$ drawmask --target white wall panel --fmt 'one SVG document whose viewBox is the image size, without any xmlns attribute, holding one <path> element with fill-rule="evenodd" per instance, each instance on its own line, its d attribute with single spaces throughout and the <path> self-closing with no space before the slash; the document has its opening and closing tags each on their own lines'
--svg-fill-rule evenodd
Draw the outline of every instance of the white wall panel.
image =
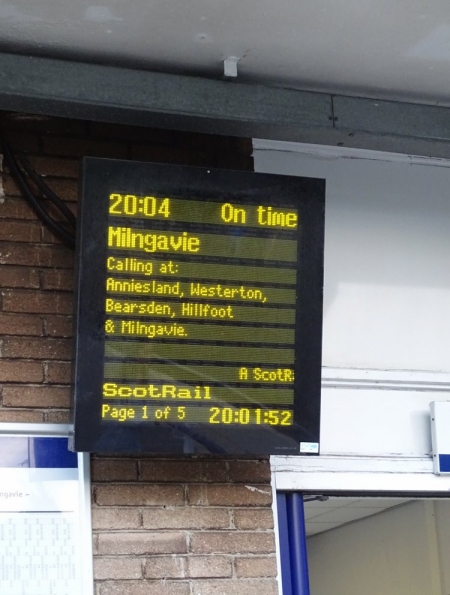
<svg viewBox="0 0 450 595">
<path fill-rule="evenodd" d="M 323 365 L 334 367 L 409 370 L 450 371 L 450 232 L 450 169 L 442 166 L 383 161 L 377 159 L 357 158 L 358 152 L 354 151 L 352 158 L 315 156 L 294 152 L 257 149 L 254 154 L 256 171 L 293 175 L 326 178 L 326 219 L 323 354 Z"/>
<path fill-rule="evenodd" d="M 431 442 L 429 426 L 429 401 L 450 399 L 450 162 L 356 150 L 254 140 L 255 170 L 260 172 L 326 178 L 326 194 L 323 354 L 323 375 L 321 452 L 325 454 L 377 456 L 410 456 L 429 457 Z"/>
<path fill-rule="evenodd" d="M 431 392 L 418 392 L 411 390 L 380 390 L 353 388 L 333 388 L 323 387 L 322 392 L 321 441 L 321 453 L 375 455 L 385 452 L 413 455 L 419 454 L 428 455 L 430 451 L 431 435 L 428 408 L 429 402 L 435 398 Z"/>
</svg>

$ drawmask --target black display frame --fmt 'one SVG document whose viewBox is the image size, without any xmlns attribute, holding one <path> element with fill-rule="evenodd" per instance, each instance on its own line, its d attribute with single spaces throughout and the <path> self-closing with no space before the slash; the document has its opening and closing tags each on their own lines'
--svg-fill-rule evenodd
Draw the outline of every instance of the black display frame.
<svg viewBox="0 0 450 595">
<path fill-rule="evenodd" d="M 82 183 L 77 230 L 76 260 L 77 264 L 74 341 L 75 355 L 71 412 L 73 425 L 71 446 L 74 450 L 106 453 L 201 454 L 269 455 L 318 454 L 320 441 L 320 414 L 325 194 L 325 181 L 321 179 L 265 174 L 251 172 L 91 158 L 84 158 L 82 170 Z M 115 191 L 142 196 L 151 195 L 197 200 L 223 200 L 241 203 L 294 207 L 298 209 L 301 228 L 298 239 L 296 324 L 295 335 L 294 425 L 285 427 L 260 425 L 221 425 L 148 422 L 103 422 L 100 415 L 103 380 L 106 266 L 109 195 Z"/>
</svg>

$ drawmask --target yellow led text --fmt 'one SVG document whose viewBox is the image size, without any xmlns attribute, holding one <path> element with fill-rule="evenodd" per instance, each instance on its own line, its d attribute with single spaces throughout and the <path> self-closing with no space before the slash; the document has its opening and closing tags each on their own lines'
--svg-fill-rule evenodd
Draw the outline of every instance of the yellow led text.
<svg viewBox="0 0 450 595">
<path fill-rule="evenodd" d="M 106 283 L 106 290 L 110 292 L 127 293 L 147 294 L 170 295 L 174 295 L 179 297 L 183 297 L 183 292 L 180 292 L 180 282 L 170 283 L 164 283 L 153 280 L 148 282 L 137 281 L 133 279 L 129 280 L 119 280 L 112 278 L 107 278 Z"/>
<path fill-rule="evenodd" d="M 285 210 L 277 211 L 272 206 L 258 206 L 256 209 L 256 221 L 258 225 L 262 226 L 295 229 L 298 223 L 298 216 L 296 212 L 289 212 Z M 220 215 L 223 222 L 238 225 L 246 225 L 248 222 L 248 211 L 240 206 L 238 207 L 229 203 L 224 203 L 221 207 Z M 250 213 L 254 220 L 254 212 L 251 208 Z"/>
<path fill-rule="evenodd" d="M 186 337 L 187 333 L 184 327 L 176 323 L 172 324 L 147 324 L 134 320 L 123 320 L 121 321 L 107 320 L 105 324 L 105 331 L 109 334 L 115 334 L 141 336 L 145 336 L 150 339 L 157 337 Z"/>
<path fill-rule="evenodd" d="M 294 372 L 292 369 L 282 368 L 270 369 L 254 368 L 240 367 L 238 371 L 238 380 L 244 380 L 277 383 L 277 382 L 284 383 L 292 383 L 294 380 Z"/>
<path fill-rule="evenodd" d="M 262 226 L 282 227 L 293 228 L 297 228 L 297 223 L 298 217 L 296 213 L 292 212 L 291 213 L 279 212 L 274 211 L 272 207 L 268 207 L 258 206 L 257 210 L 258 216 L 258 224 Z"/>
<path fill-rule="evenodd" d="M 189 399 L 211 399 L 209 386 L 196 386 L 190 387 L 186 386 L 180 387 L 169 384 L 156 385 L 154 384 L 133 386 L 125 385 L 121 385 L 114 383 L 105 383 L 103 386 L 103 396 L 107 398 L 134 398 L 138 399 L 142 398 L 147 399 L 178 399 L 182 400 Z"/>
<path fill-rule="evenodd" d="M 213 318 L 222 319 L 227 318 L 234 319 L 232 306 L 220 307 L 207 304 L 183 302 L 181 305 L 181 316 L 185 316 L 195 318 Z"/>
<path fill-rule="evenodd" d="M 200 249 L 200 238 L 189 235 L 187 231 L 177 235 L 166 233 L 151 233 L 135 231 L 127 227 L 108 227 L 108 246 L 112 248 L 117 248 L 140 249 L 150 253 L 159 252 L 174 252 L 197 253 Z"/>
<path fill-rule="evenodd" d="M 107 258 L 107 268 L 109 271 L 130 272 L 134 272 L 141 273 L 147 276 L 152 275 L 153 271 L 153 263 L 149 261 L 144 261 L 133 258 L 126 258 L 122 259 L 113 257 L 112 256 Z"/>
<path fill-rule="evenodd" d="M 129 420 L 134 420 L 136 412 L 134 408 L 130 407 L 116 407 L 104 404 L 102 406 L 102 418 L 113 419 L 123 422 Z"/>
<path fill-rule="evenodd" d="M 120 301 L 108 298 L 105 304 L 105 311 L 108 313 L 142 314 L 143 315 L 155 315 L 174 318 L 175 314 L 169 304 L 161 304 L 155 301 L 137 302 Z"/>
<path fill-rule="evenodd" d="M 268 300 L 260 289 L 254 289 L 241 286 L 237 288 L 229 288 L 220 284 L 212 285 L 204 285 L 200 283 L 190 283 L 190 296 L 212 297 L 232 299 L 236 297 L 245 300 L 251 300 L 256 301 L 265 302 Z"/>
</svg>

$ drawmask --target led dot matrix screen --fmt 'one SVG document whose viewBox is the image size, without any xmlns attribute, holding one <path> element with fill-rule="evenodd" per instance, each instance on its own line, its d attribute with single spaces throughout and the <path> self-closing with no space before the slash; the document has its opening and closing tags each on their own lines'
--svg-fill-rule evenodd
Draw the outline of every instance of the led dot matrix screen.
<svg viewBox="0 0 450 595">
<path fill-rule="evenodd" d="M 287 454 L 318 453 L 319 445 L 324 215 L 324 180 L 97 159 L 84 160 L 82 198 L 77 247 L 78 272 L 76 326 L 76 354 L 73 415 L 74 427 L 73 446 L 76 450 L 110 452 L 253 454 Z"/>
</svg>

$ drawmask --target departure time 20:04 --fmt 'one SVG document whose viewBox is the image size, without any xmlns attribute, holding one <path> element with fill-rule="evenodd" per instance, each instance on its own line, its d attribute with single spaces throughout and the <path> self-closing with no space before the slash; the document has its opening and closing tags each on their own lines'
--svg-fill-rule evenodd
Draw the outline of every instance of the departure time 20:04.
<svg viewBox="0 0 450 595">
<path fill-rule="evenodd" d="M 124 195 L 117 193 L 109 195 L 110 200 L 109 211 L 110 215 L 123 216 L 138 216 L 162 218 L 169 218 L 170 214 L 170 203 L 169 198 L 158 198 L 151 196 L 140 197 L 130 194 Z"/>
</svg>

